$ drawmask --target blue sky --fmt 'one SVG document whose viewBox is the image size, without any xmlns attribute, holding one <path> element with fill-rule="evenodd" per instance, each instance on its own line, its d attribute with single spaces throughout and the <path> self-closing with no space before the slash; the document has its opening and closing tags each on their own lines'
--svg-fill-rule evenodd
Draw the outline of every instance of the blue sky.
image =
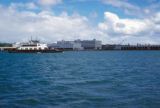
<svg viewBox="0 0 160 108">
<path fill-rule="evenodd" d="M 121 17 L 137 17 L 135 16 L 128 15 L 123 12 L 123 9 L 119 8 L 116 7 L 112 5 L 106 4 L 103 3 L 103 0 L 63 0 L 63 3 L 61 3 L 50 7 L 53 9 L 54 13 L 59 14 L 64 11 L 66 11 L 70 14 L 74 13 L 72 12 L 77 12 L 82 15 L 87 16 L 89 16 L 92 12 L 96 12 L 97 13 L 99 17 L 98 18 L 102 20 L 103 19 L 103 15 L 105 11 L 108 11 L 113 12 L 117 14 Z M 128 3 L 130 3 L 136 6 L 139 6 L 144 8 L 153 4 L 160 3 L 158 0 L 150 0 L 154 2 L 150 2 L 149 0 L 128 0 Z M 0 0 L 0 4 L 8 6 L 9 5 L 12 3 L 24 3 L 35 2 L 33 3 L 37 4 L 37 0 Z M 125 1 L 127 0 L 123 0 Z"/>
<path fill-rule="evenodd" d="M 115 43 L 124 40 L 129 43 L 159 43 L 160 41 L 159 37 L 160 29 L 159 21 L 160 15 L 160 0 L 0 0 L 0 12 L 2 12 L 0 24 L 0 29 L 2 32 L 0 34 L 1 41 L 19 41 L 27 39 L 27 35 L 38 35 L 38 37 L 45 41 L 49 41 L 53 40 L 53 42 L 59 40 L 64 39 L 69 40 L 73 40 L 77 38 L 84 39 L 88 39 L 95 38 L 103 41 L 106 43 Z M 15 29 L 9 30 L 7 27 L 8 24 Z M 39 28 L 43 28 L 40 31 Z M 65 36 L 67 32 L 68 36 Z M 21 29 L 17 28 L 20 27 Z"/>
</svg>

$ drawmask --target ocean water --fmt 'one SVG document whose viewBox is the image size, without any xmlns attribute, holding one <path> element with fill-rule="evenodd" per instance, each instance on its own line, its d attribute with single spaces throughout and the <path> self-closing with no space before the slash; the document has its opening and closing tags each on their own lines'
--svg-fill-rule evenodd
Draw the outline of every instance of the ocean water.
<svg viewBox="0 0 160 108">
<path fill-rule="evenodd" d="M 85 51 L 73 52 L 72 51 L 68 52 L 51 54 L 16 54 L 0 53 L 0 108 L 98 108 L 160 108 L 160 51 Z"/>
</svg>

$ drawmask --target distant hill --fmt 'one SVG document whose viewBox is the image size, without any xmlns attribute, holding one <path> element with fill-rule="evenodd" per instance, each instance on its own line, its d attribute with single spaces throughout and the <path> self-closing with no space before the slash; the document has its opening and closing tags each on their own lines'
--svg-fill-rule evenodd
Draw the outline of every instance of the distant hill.
<svg viewBox="0 0 160 108">
<path fill-rule="evenodd" d="M 0 43 L 0 47 L 12 47 L 12 44 L 8 43 Z"/>
</svg>

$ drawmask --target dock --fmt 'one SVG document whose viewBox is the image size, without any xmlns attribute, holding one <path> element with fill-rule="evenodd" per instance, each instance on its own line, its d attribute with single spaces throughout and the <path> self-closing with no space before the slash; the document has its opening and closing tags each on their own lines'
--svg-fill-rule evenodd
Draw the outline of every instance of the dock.
<svg viewBox="0 0 160 108">
<path fill-rule="evenodd" d="M 102 50 L 160 50 L 160 45 L 103 45 L 102 48 Z"/>
<path fill-rule="evenodd" d="M 16 49 L 15 47 L 0 47 L 0 51 L 4 51 Z"/>
</svg>

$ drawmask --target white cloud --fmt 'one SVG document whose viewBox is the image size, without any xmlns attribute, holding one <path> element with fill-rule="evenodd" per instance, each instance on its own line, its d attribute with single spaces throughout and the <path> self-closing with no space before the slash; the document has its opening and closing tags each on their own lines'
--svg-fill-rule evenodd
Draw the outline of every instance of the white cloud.
<svg viewBox="0 0 160 108">
<path fill-rule="evenodd" d="M 118 8 L 123 9 L 125 13 L 132 15 L 132 14 L 135 15 L 135 13 L 141 11 L 141 10 L 142 9 L 137 6 L 133 5 L 129 3 L 127 2 L 129 1 L 123 0 L 102 0 L 102 2 L 106 4 L 111 5 Z"/>
<path fill-rule="evenodd" d="M 62 0 L 39 0 L 39 3 L 44 6 L 51 6 L 56 5 L 62 3 Z"/>
<path fill-rule="evenodd" d="M 156 13 L 158 12 L 156 11 L 160 9 L 160 2 L 154 3 L 150 3 L 150 5 L 147 5 L 143 7 L 141 7 L 135 4 L 131 4 L 128 0 L 100 0 L 105 4 L 110 5 L 119 9 L 123 10 L 125 14 L 137 17 L 144 18 L 155 14 Z M 148 2 L 150 1 L 145 1 Z"/>
<path fill-rule="evenodd" d="M 7 8 L 1 7 L 0 10 L 0 36 L 1 41 L 20 41 L 23 39 L 28 39 L 31 35 L 36 36 L 43 40 L 52 42 L 63 39 L 70 40 L 71 38 L 71 40 L 79 38 L 82 39 L 91 39 L 94 37 L 95 31 L 88 23 L 88 19 L 86 17 L 78 15 L 79 14 L 74 14 L 70 16 L 65 12 L 58 16 L 56 16 L 52 13 L 48 11 L 43 11 L 39 13 L 37 13 L 30 11 L 22 11 L 20 12 L 13 8 Z"/>
<path fill-rule="evenodd" d="M 27 3 L 12 3 L 10 4 L 10 8 L 20 9 L 18 8 L 25 9 L 30 9 L 31 10 L 38 9 L 38 6 L 35 5 L 35 3 L 31 2 Z"/>
<path fill-rule="evenodd" d="M 8 7 L 3 7 L 5 6 L 0 5 L 0 41 L 11 42 L 26 40 L 31 36 L 36 37 L 42 40 L 42 41 L 53 42 L 64 39 L 64 40 L 85 39 L 91 39 L 95 38 L 101 40 L 105 43 L 113 43 L 111 42 L 117 43 L 121 42 L 123 40 L 127 40 L 126 43 L 135 43 L 139 42 L 148 43 L 159 43 L 160 41 L 159 34 L 160 36 L 160 12 L 158 12 L 152 16 L 148 18 L 138 19 L 120 18 L 117 14 L 109 12 L 105 12 L 104 15 L 104 22 L 98 22 L 98 24 L 93 26 L 90 19 L 84 16 L 82 16 L 77 13 L 70 15 L 69 16 L 67 12 L 63 12 L 59 15 L 54 15 L 54 13 L 50 11 L 42 11 L 38 13 L 28 10 L 18 11 L 17 7 L 22 6 L 20 5 L 12 5 Z"/>
<path fill-rule="evenodd" d="M 118 34 L 120 33 L 123 34 L 133 35 L 140 32 L 145 31 L 147 29 L 148 25 L 147 21 L 143 20 L 135 19 L 121 19 L 115 14 L 109 12 L 105 12 L 105 21 L 104 23 L 100 23 L 99 27 L 100 25 L 100 29 L 101 28 L 105 30 L 105 29 L 109 31 L 112 30 L 111 32 L 114 32 Z"/>
<path fill-rule="evenodd" d="M 129 10 L 133 9 L 134 10 L 139 10 L 139 7 L 133 5 L 129 3 L 125 0 L 102 0 L 104 3 L 112 5 L 116 7 L 127 9 Z"/>
<path fill-rule="evenodd" d="M 137 37 L 137 38 L 145 40 L 145 42 L 148 42 L 148 39 L 153 40 L 159 37 L 156 36 L 160 35 L 160 17 L 159 13 L 155 14 L 155 16 L 149 18 L 141 19 L 135 19 L 119 18 L 116 14 L 108 12 L 105 12 L 105 21 L 101 23 L 99 23 L 98 27 L 103 31 L 107 33 L 107 34 L 111 36 L 115 39 L 119 38 L 118 39 L 126 37 L 128 40 L 133 39 Z M 136 40 L 137 42 L 140 40 Z M 153 44 L 153 41 L 149 41 L 152 42 Z"/>
</svg>

